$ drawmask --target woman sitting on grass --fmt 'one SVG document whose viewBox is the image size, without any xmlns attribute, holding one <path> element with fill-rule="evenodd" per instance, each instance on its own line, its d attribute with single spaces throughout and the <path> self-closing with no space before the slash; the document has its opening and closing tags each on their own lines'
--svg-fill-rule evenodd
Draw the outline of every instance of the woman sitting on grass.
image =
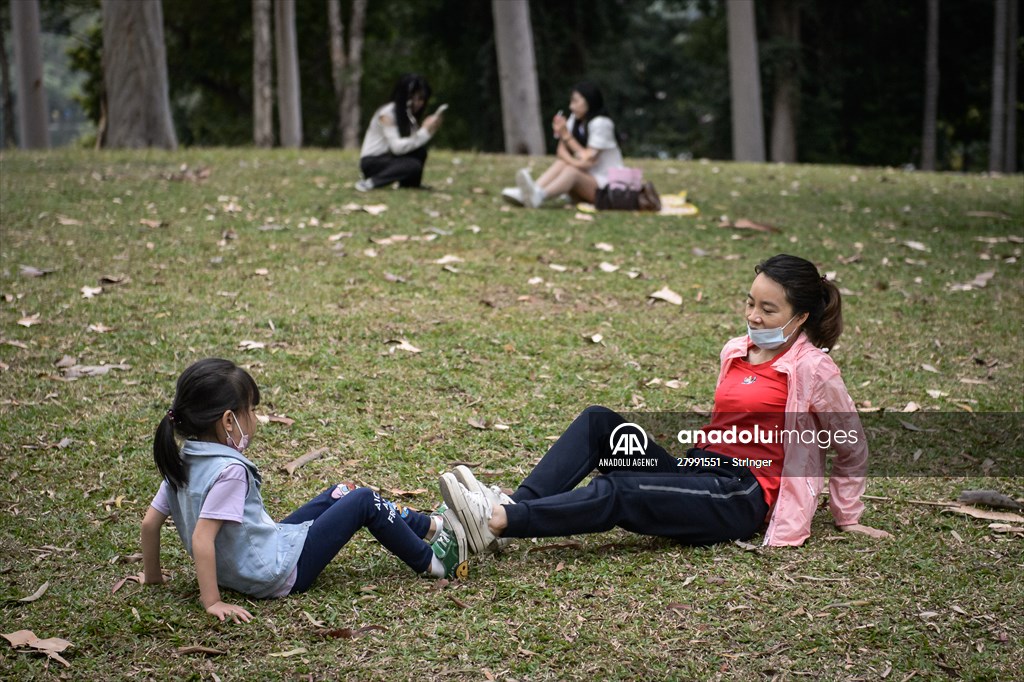
<svg viewBox="0 0 1024 682">
<path fill-rule="evenodd" d="M 175 528 L 195 563 L 201 602 L 206 611 L 217 618 L 248 621 L 252 615 L 243 607 L 222 601 L 219 585 L 256 598 L 280 597 L 305 591 L 358 529 L 365 526 L 386 547 L 420 575 L 437 578 L 466 576 L 466 545 L 463 530 L 451 512 L 429 516 L 394 505 L 369 488 L 345 484 L 332 486 L 277 524 L 264 509 L 261 493 L 262 479 L 256 467 L 243 453 L 258 426 L 254 409 L 260 399 L 259 389 L 249 374 L 228 360 L 204 359 L 188 367 L 178 379 L 174 402 L 156 429 L 153 458 L 164 480 L 142 523 L 143 572 L 139 578 L 144 585 L 164 583 L 160 560 L 160 529 L 168 515 L 173 517 Z M 185 439 L 179 451 L 175 433 Z"/>
<path fill-rule="evenodd" d="M 705 446 L 677 459 L 653 442 L 648 442 L 641 466 L 600 463 L 618 458 L 610 440 L 625 418 L 603 407 L 589 407 L 573 422 L 510 497 L 480 484 L 465 466 L 440 477 L 442 496 L 463 524 L 472 553 L 499 550 L 510 538 L 563 536 L 606 531 L 616 526 L 640 534 L 662 536 L 695 546 L 749 538 L 767 522 L 764 545 L 801 545 L 808 537 L 824 475 L 824 449 L 819 446 L 818 434 L 836 434 L 832 443 L 836 451 L 829 482 L 829 503 L 837 528 L 881 539 L 889 534 L 860 524 L 868 450 L 858 415 L 835 363 L 826 351 L 838 341 L 842 328 L 840 292 L 807 259 L 779 254 L 759 264 L 746 301 L 747 334 L 727 341 L 721 353 L 721 365 L 710 424 L 703 428 Z M 755 433 L 755 427 L 763 434 L 795 429 L 815 431 L 815 439 L 795 438 L 763 444 L 724 437 L 735 430 Z M 575 488 L 593 470 L 601 472 L 586 487 Z"/>
<path fill-rule="evenodd" d="M 572 89 L 569 107 L 571 114 L 567 120 L 559 111 L 552 121 L 552 131 L 559 141 L 556 150 L 557 159 L 534 183 L 527 168 L 521 169 L 516 175 L 516 187 L 503 190 L 502 195 L 511 202 L 536 209 L 548 198 L 569 194 L 574 201 L 596 203 L 597 190 L 606 186 L 608 169 L 623 166 L 623 158 L 616 140 L 614 124 L 605 112 L 602 93 L 597 86 L 588 82 L 580 82 Z"/>
<path fill-rule="evenodd" d="M 392 101 L 375 110 L 365 135 L 360 154 L 360 168 L 364 177 L 355 184 L 356 190 L 365 191 L 390 186 L 397 181 L 400 187 L 420 188 L 427 155 L 427 144 L 442 124 L 442 110 L 423 118 L 432 90 L 424 77 L 414 74 L 408 74 L 401 77 L 393 89 Z"/>
</svg>

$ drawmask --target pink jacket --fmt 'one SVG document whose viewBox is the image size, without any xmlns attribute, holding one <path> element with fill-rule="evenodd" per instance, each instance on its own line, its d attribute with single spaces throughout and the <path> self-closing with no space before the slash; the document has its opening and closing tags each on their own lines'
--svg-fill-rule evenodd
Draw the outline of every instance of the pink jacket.
<svg viewBox="0 0 1024 682">
<path fill-rule="evenodd" d="M 772 363 L 773 368 L 788 376 L 788 394 L 786 406 L 785 428 L 828 433 L 837 456 L 833 461 L 829 483 L 829 504 L 836 526 L 858 523 L 864 508 L 860 498 L 864 491 L 868 452 L 866 438 L 855 406 L 840 375 L 839 369 L 830 356 L 814 346 L 802 332 L 789 351 Z M 819 445 L 820 439 L 816 436 L 808 443 L 790 443 L 785 446 L 782 478 L 778 498 L 769 513 L 769 521 L 763 544 L 771 546 L 799 546 L 808 538 L 818 496 L 824 486 L 825 448 Z M 729 340 L 722 350 L 719 384 L 725 376 L 733 359 L 745 356 L 751 343 L 745 335 Z M 847 436 L 831 437 L 841 431 Z M 852 443 L 851 432 L 858 442 Z"/>
</svg>

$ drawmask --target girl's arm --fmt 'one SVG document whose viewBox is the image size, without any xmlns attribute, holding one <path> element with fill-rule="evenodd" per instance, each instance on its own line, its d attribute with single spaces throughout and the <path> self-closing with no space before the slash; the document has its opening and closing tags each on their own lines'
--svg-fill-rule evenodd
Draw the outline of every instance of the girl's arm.
<svg viewBox="0 0 1024 682">
<path fill-rule="evenodd" d="M 159 584 L 165 581 L 161 568 L 160 555 L 160 534 L 162 525 L 167 517 L 150 505 L 142 522 L 141 537 L 141 545 L 143 557 L 143 573 L 141 577 L 144 584 Z"/>
<path fill-rule="evenodd" d="M 234 622 L 248 622 L 252 617 L 250 613 L 242 607 L 221 601 L 217 578 L 215 539 L 223 523 L 223 520 L 200 518 L 197 523 L 192 538 L 192 549 L 200 591 L 200 600 L 206 611 L 223 621 L 229 616 Z"/>
</svg>

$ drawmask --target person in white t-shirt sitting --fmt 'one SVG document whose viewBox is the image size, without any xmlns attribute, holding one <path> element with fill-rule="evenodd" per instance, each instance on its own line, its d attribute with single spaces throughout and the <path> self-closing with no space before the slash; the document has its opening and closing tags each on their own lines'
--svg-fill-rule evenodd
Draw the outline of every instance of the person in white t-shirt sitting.
<svg viewBox="0 0 1024 682">
<path fill-rule="evenodd" d="M 566 120 L 561 111 L 552 119 L 552 132 L 558 140 L 555 162 L 534 182 L 527 168 L 521 169 L 516 176 L 516 187 L 503 189 L 502 196 L 515 203 L 536 209 L 548 198 L 568 194 L 573 200 L 595 203 L 597 190 L 607 185 L 607 173 L 609 169 L 623 166 L 622 155 L 616 139 L 614 124 L 604 111 L 604 101 L 600 89 L 591 82 L 579 82 L 572 90 L 569 107 L 571 114 Z"/>
<path fill-rule="evenodd" d="M 355 189 L 365 191 L 388 186 L 398 182 L 400 187 L 421 188 L 422 175 L 427 155 L 427 145 L 442 123 L 441 110 L 420 120 L 426 107 L 432 90 L 425 78 L 416 74 L 406 74 L 401 77 L 393 90 L 392 101 L 382 106 L 375 111 L 365 135 L 360 154 L 360 168 L 364 177 L 355 183 Z"/>
</svg>

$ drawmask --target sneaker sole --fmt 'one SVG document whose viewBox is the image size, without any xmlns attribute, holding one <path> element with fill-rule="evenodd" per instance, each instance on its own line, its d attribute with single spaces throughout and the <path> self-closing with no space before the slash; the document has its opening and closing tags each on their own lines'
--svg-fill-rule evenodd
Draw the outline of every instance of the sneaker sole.
<svg viewBox="0 0 1024 682">
<path fill-rule="evenodd" d="M 470 506 L 465 498 L 462 487 L 455 475 L 447 472 L 440 478 L 440 487 L 442 496 L 449 509 L 455 513 L 464 530 L 471 552 L 475 554 L 486 553 L 488 542 L 482 534 L 476 520 L 468 511 Z"/>
<path fill-rule="evenodd" d="M 468 555 L 466 537 L 464 527 L 455 514 L 452 512 L 444 515 L 447 523 L 451 525 L 450 531 L 455 538 L 460 558 Z M 469 562 L 467 558 L 458 563 L 454 569 L 452 577 L 461 580 L 466 580 L 469 576 Z"/>
</svg>

